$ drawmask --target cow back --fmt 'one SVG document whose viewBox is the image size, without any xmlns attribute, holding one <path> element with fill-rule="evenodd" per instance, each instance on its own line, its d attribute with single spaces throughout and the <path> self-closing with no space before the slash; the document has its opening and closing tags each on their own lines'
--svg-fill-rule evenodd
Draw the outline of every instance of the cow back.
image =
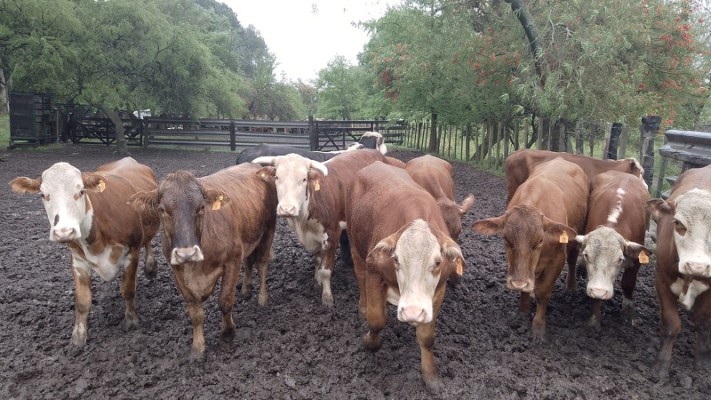
<svg viewBox="0 0 711 400">
<path fill-rule="evenodd" d="M 431 194 L 436 199 L 440 199 L 445 198 L 454 201 L 455 197 L 455 188 L 452 173 L 452 167 L 450 163 L 445 160 L 429 155 L 425 155 L 408 161 L 405 168 L 414 181 Z"/>
</svg>

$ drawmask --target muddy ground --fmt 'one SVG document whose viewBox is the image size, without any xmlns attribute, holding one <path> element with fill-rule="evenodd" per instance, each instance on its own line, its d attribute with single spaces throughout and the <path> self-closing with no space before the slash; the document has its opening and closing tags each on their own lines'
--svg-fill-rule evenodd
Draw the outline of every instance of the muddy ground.
<svg viewBox="0 0 711 400">
<path fill-rule="evenodd" d="M 118 280 L 106 283 L 94 277 L 87 346 L 77 353 L 70 346 L 74 304 L 69 250 L 48 240 L 48 223 L 39 196 L 11 194 L 6 182 L 19 175 L 36 176 L 56 161 L 68 161 L 84 171 L 117 158 L 108 148 L 70 145 L 56 152 L 15 151 L 2 155 L 0 165 L 0 206 L 2 210 L 0 225 L 0 399 L 116 398 L 121 399 L 416 399 L 429 398 L 420 377 L 420 360 L 414 328 L 397 321 L 391 309 L 380 352 L 370 354 L 361 347 L 365 326 L 357 312 L 358 289 L 352 270 L 339 262 L 333 277 L 334 310 L 322 308 L 319 291 L 313 288 L 312 257 L 302 249 L 284 223 L 279 224 L 268 281 L 269 305 L 259 309 L 256 298 L 236 303 L 234 313 L 238 336 L 230 349 L 219 345 L 219 312 L 214 295 L 206 304 L 207 358 L 201 365 L 189 362 L 191 328 L 187 313 L 160 248 L 160 235 L 155 239 L 153 251 L 161 266 L 157 277 L 150 282 L 139 272 L 137 295 L 140 328 L 127 334 L 119 327 L 124 311 Z M 658 384 L 649 379 L 649 368 L 659 349 L 659 312 L 653 283 L 654 265 L 642 269 L 636 294 L 637 314 L 631 324 L 622 320 L 619 282 L 615 297 L 603 306 L 603 329 L 597 333 L 586 326 L 591 303 L 584 293 L 584 276 L 580 275 L 577 294 L 565 294 L 561 276 L 549 307 L 547 342 L 533 344 L 528 325 L 516 319 L 517 295 L 504 287 L 505 263 L 501 239 L 473 234 L 470 227 L 473 220 L 500 214 L 506 205 L 503 179 L 461 164 L 454 164 L 459 200 L 471 191 L 478 198 L 466 220 L 460 243 L 468 265 L 461 291 L 448 291 L 438 322 L 435 350 L 442 379 L 447 389 L 440 397 L 455 399 L 485 398 L 490 399 L 708 399 L 711 394 L 711 374 L 692 368 L 693 335 L 687 317 L 675 348 L 670 381 Z M 236 154 L 131 149 L 134 158 L 154 168 L 159 177 L 177 169 L 188 169 L 201 176 L 232 164 Z M 406 160 L 418 154 L 394 151 L 391 155 Z"/>
</svg>

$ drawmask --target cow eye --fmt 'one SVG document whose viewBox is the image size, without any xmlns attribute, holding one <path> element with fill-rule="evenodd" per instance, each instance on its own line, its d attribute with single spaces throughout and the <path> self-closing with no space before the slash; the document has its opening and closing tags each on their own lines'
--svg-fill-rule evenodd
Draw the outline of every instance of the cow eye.
<svg viewBox="0 0 711 400">
<path fill-rule="evenodd" d="M 158 209 L 159 212 L 163 214 L 167 213 L 166 212 L 164 207 L 163 206 L 159 206 Z"/>
<path fill-rule="evenodd" d="M 45 194 L 41 192 L 40 193 L 40 197 L 45 201 L 49 201 L 50 197 L 50 195 L 49 194 Z"/>
<path fill-rule="evenodd" d="M 687 229 L 682 222 L 676 219 L 675 218 L 674 223 L 675 229 L 678 234 L 682 236 L 686 234 Z"/>
<path fill-rule="evenodd" d="M 86 191 L 85 189 L 81 189 L 79 192 L 79 195 L 82 196 L 84 195 Z"/>
<path fill-rule="evenodd" d="M 583 253 L 583 257 L 585 261 L 585 262 L 589 262 L 590 257 L 588 253 L 586 252 Z"/>
</svg>

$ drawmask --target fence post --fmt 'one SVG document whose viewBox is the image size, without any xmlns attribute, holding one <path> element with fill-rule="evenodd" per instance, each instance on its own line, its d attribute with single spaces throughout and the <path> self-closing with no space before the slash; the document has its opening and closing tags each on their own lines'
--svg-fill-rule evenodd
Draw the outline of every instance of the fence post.
<svg viewBox="0 0 711 400">
<path fill-rule="evenodd" d="M 612 160 L 618 160 L 618 148 L 619 138 L 621 134 L 622 130 L 622 123 L 618 122 L 614 122 L 611 127 L 610 133 L 609 144 L 607 151 L 607 159 Z"/>
<path fill-rule="evenodd" d="M 642 140 L 641 150 L 642 166 L 644 169 L 644 180 L 651 189 L 654 173 L 653 169 L 654 165 L 654 139 L 660 127 L 662 117 L 649 115 L 642 117 L 642 124 L 640 128 Z"/>
<path fill-rule="evenodd" d="M 236 128 L 234 120 L 232 120 L 231 119 L 229 128 L 230 130 L 230 145 L 231 151 L 235 151 L 236 149 Z"/>
<path fill-rule="evenodd" d="M 316 125 L 312 114 L 308 116 L 309 126 L 309 133 L 310 151 L 314 151 L 318 150 L 318 135 Z"/>
</svg>

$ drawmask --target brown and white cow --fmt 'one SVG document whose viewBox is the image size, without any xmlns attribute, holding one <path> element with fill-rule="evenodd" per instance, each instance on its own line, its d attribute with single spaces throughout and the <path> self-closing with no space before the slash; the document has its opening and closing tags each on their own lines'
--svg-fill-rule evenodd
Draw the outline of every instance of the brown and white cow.
<svg viewBox="0 0 711 400">
<path fill-rule="evenodd" d="M 577 259 L 577 246 L 572 242 L 577 230 L 583 230 L 586 214 L 589 182 L 582 168 L 561 158 L 555 158 L 534 168 L 529 178 L 519 186 L 503 215 L 478 221 L 473 224 L 474 231 L 488 235 L 503 235 L 508 266 L 506 281 L 507 288 L 520 292 L 519 312 L 528 315 L 530 305 L 529 300 L 532 292 L 537 303 L 537 308 L 532 327 L 534 339 L 539 340 L 544 337 L 546 324 L 546 309 L 556 281 L 562 270 L 567 258 L 569 268 L 567 284 L 568 291 L 575 287 L 575 266 Z"/>
<path fill-rule="evenodd" d="M 588 324 L 599 329 L 601 320 L 601 301 L 611 299 L 614 293 L 614 282 L 622 270 L 623 310 L 626 315 L 631 316 L 633 309 L 632 295 L 635 288 L 640 263 L 647 263 L 651 252 L 643 246 L 650 215 L 646 212 L 646 204 L 650 197 L 647 189 L 640 179 L 630 174 L 617 171 L 608 171 L 594 176 L 591 182 L 585 235 L 577 235 L 576 240 L 580 245 L 587 271 L 587 295 L 593 299 L 593 312 Z"/>
<path fill-rule="evenodd" d="M 654 370 L 656 377 L 665 380 L 668 376 L 674 342 L 681 329 L 678 305 L 681 304 L 690 314 L 690 319 L 697 331 L 697 340 L 695 353 L 697 365 L 707 364 L 711 356 L 710 332 L 711 328 L 711 284 L 711 165 L 703 168 L 686 170 L 675 183 L 668 199 L 653 199 L 648 202 L 648 208 L 657 223 L 657 239 L 655 252 L 657 261 L 656 280 L 656 287 L 661 313 L 661 330 L 663 342 Z"/>
<path fill-rule="evenodd" d="M 212 293 L 218 281 L 221 280 L 218 304 L 222 313 L 221 338 L 227 342 L 235 336 L 235 328 L 232 313 L 241 264 L 246 263 L 242 287 L 243 294 L 250 289 L 252 266 L 258 265 L 260 276 L 259 305 L 265 305 L 267 300 L 266 274 L 276 222 L 275 208 L 277 203 L 274 185 L 261 179 L 256 174 L 258 166 L 246 163 L 224 169 L 204 177 L 197 178 L 187 171 L 178 171 L 167 175 L 156 190 L 137 194 L 131 201 L 134 207 L 160 216 L 163 234 L 163 254 L 172 266 L 173 274 L 179 289 L 186 302 L 193 329 L 191 359 L 198 360 L 204 358 L 205 342 L 203 330 L 204 318 L 203 304 Z"/>
<path fill-rule="evenodd" d="M 560 157 L 581 167 L 586 174 L 589 180 L 599 173 L 611 170 L 625 172 L 633 175 L 637 177 L 643 182 L 643 177 L 644 170 L 636 159 L 632 158 L 621 160 L 605 160 L 597 159 L 583 155 L 579 155 L 562 152 L 557 152 L 542 150 L 523 149 L 514 152 L 506 158 L 504 167 L 507 190 L 507 203 L 510 201 L 519 185 L 525 182 L 535 167 L 541 163 Z"/>
<path fill-rule="evenodd" d="M 295 154 L 272 157 L 259 157 L 252 162 L 265 165 L 258 173 L 266 181 L 275 182 L 279 201 L 276 211 L 278 216 L 286 218 L 288 224 L 306 250 L 313 254 L 316 262 L 315 281 L 322 286 L 322 304 L 329 307 L 333 305 L 333 299 L 330 282 L 337 247 L 342 231 L 346 229 L 345 214 L 345 200 L 355 173 L 362 168 L 376 161 L 384 161 L 384 156 L 377 150 L 364 149 L 357 151 L 345 152 L 323 163 L 317 162 Z"/>
<path fill-rule="evenodd" d="M 437 392 L 442 387 L 433 352 L 436 319 L 444 298 L 447 280 L 451 275 L 463 273 L 464 263 L 461 249 L 449 236 L 446 226 L 433 197 L 409 177 L 405 170 L 376 161 L 371 165 L 363 168 L 357 173 L 346 206 L 346 216 L 354 268 L 360 291 L 359 310 L 368 324 L 368 331 L 364 338 L 365 348 L 376 352 L 381 346 L 380 333 L 387 321 L 386 303 L 397 305 L 397 319 L 416 327 L 416 334 L 421 353 L 421 369 L 423 379 L 428 389 Z"/>
<path fill-rule="evenodd" d="M 405 168 L 411 178 L 434 197 L 439 207 L 451 238 L 457 241 L 462 229 L 461 224 L 462 218 L 472 206 L 475 199 L 473 194 L 469 193 L 460 205 L 455 203 L 455 188 L 451 163 L 447 161 L 431 155 L 424 155 L 410 160 L 406 163 Z"/>
<path fill-rule="evenodd" d="M 84 172 L 65 162 L 56 163 L 44 171 L 39 179 L 20 177 L 13 179 L 10 183 L 12 190 L 19 193 L 40 193 L 50 224 L 49 240 L 68 245 L 72 256 L 72 269 L 75 285 L 75 320 L 70 343 L 81 348 L 86 342 L 88 330 L 87 319 L 92 300 L 91 277 L 93 271 L 105 281 L 111 281 L 121 269 L 125 268 L 120 290 L 126 304 L 125 315 L 121 325 L 124 330 L 132 329 L 139 323 L 135 305 L 136 275 L 141 248 L 145 248 L 145 260 L 144 271 L 148 277 L 156 276 L 155 264 L 150 244 L 159 227 L 159 220 L 143 213 L 137 212 L 127 204 L 127 200 L 138 191 L 151 190 L 156 188 L 155 174 L 150 168 L 137 162 L 133 158 L 127 157 L 101 166 L 93 172 Z"/>
</svg>

